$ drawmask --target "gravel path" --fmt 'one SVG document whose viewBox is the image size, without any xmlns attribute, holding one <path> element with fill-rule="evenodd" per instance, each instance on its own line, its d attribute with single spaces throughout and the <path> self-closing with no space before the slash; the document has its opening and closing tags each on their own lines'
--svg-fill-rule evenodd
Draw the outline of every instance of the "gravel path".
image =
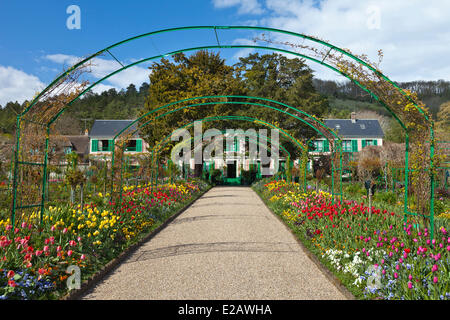
<svg viewBox="0 0 450 320">
<path fill-rule="evenodd" d="M 209 191 L 152 239 L 143 245 L 117 268 L 88 292 L 82 299 L 174 299 L 225 300 L 268 299 L 272 300 L 287 299 L 347 299 L 307 256 L 293 236 L 281 222 L 268 210 L 253 190 L 243 187 L 215 187 Z"/>
</svg>

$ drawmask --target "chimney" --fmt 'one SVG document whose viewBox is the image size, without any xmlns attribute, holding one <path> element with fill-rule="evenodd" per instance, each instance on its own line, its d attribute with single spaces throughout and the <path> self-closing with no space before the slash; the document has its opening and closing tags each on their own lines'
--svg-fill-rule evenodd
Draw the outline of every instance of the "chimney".
<svg viewBox="0 0 450 320">
<path fill-rule="evenodd" d="M 352 123 L 356 123 L 356 119 L 357 121 L 356 116 L 356 112 L 352 112 L 351 115 L 351 119 Z"/>
</svg>

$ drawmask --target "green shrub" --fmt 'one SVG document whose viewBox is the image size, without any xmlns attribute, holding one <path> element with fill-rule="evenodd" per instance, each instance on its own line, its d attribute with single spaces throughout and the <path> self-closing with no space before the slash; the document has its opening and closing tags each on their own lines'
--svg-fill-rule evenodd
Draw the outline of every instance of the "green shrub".
<svg viewBox="0 0 450 320">
<path fill-rule="evenodd" d="M 390 191 L 386 191 L 388 192 L 381 192 L 375 193 L 374 198 L 375 201 L 383 202 L 391 205 L 395 205 L 397 201 L 397 196 L 394 192 Z"/>
<path fill-rule="evenodd" d="M 344 189 L 346 193 L 348 193 L 352 195 L 365 195 L 366 193 L 366 191 L 360 183 L 354 183 L 350 184 Z"/>
</svg>

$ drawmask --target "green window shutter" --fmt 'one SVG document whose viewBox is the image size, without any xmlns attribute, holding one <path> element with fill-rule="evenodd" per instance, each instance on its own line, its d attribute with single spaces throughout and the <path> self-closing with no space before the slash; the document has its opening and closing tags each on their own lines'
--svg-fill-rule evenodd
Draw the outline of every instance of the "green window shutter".
<svg viewBox="0 0 450 320">
<path fill-rule="evenodd" d="M 323 152 L 328 152 L 330 151 L 329 146 L 329 142 L 328 140 L 324 140 L 323 143 Z"/>
<path fill-rule="evenodd" d="M 234 151 L 237 152 L 239 151 L 239 148 L 238 139 L 235 138 L 234 141 Z"/>
<path fill-rule="evenodd" d="M 108 140 L 108 151 L 113 151 L 113 140 Z"/>
<path fill-rule="evenodd" d="M 91 152 L 98 152 L 98 140 L 92 139 L 91 142 L 92 146 L 91 150 L 93 151 Z"/>
<path fill-rule="evenodd" d="M 363 139 L 362 142 L 362 148 L 366 147 L 367 143 L 365 139 Z"/>
<path fill-rule="evenodd" d="M 358 141 L 356 140 L 351 140 L 351 151 L 354 152 L 358 152 Z"/>
<path fill-rule="evenodd" d="M 377 140 L 375 140 L 377 139 L 373 140 L 373 145 L 376 146 L 377 146 Z"/>
<path fill-rule="evenodd" d="M 141 139 L 137 139 L 136 142 L 136 151 L 138 152 L 142 152 L 142 141 Z"/>
</svg>

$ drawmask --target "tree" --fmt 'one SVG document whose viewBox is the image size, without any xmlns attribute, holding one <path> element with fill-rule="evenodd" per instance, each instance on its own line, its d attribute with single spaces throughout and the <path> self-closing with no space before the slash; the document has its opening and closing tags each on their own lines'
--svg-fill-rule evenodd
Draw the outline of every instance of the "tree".
<svg viewBox="0 0 450 320">
<path fill-rule="evenodd" d="M 436 136 L 441 140 L 445 141 L 449 141 L 450 139 L 450 101 L 447 102 L 440 105 L 439 111 L 437 114 L 437 120 L 435 123 Z"/>
<path fill-rule="evenodd" d="M 168 103 L 192 97 L 215 95 L 241 95 L 246 93 L 241 83 L 240 79 L 236 76 L 234 68 L 226 65 L 224 60 L 217 54 L 202 50 L 188 57 L 182 53 L 173 56 L 173 62 L 163 58 L 160 62 L 156 62 L 151 66 L 150 83 L 147 100 L 141 114 L 145 113 Z M 166 135 L 171 133 L 173 129 L 177 128 L 189 122 L 209 116 L 230 114 L 232 110 L 224 105 L 216 105 L 204 107 L 191 108 L 177 112 L 155 121 L 153 125 L 147 126 L 140 132 L 151 146 Z M 201 102 L 199 99 L 194 102 Z"/>
<path fill-rule="evenodd" d="M 239 62 L 235 66 L 238 70 L 248 91 L 248 94 L 252 96 L 263 97 L 279 101 L 302 110 L 311 115 L 321 117 L 329 111 L 329 106 L 327 98 L 318 93 L 313 83 L 313 71 L 305 64 L 303 59 L 291 59 L 279 54 L 270 54 L 260 55 L 256 53 L 251 54 L 247 57 L 241 57 Z M 281 123 L 284 129 L 293 130 L 295 137 L 303 136 L 307 139 L 316 134 L 313 130 L 304 126 L 300 125 L 298 120 L 286 115 L 254 107 L 247 111 L 255 115 L 262 116 L 266 119 Z"/>
</svg>

